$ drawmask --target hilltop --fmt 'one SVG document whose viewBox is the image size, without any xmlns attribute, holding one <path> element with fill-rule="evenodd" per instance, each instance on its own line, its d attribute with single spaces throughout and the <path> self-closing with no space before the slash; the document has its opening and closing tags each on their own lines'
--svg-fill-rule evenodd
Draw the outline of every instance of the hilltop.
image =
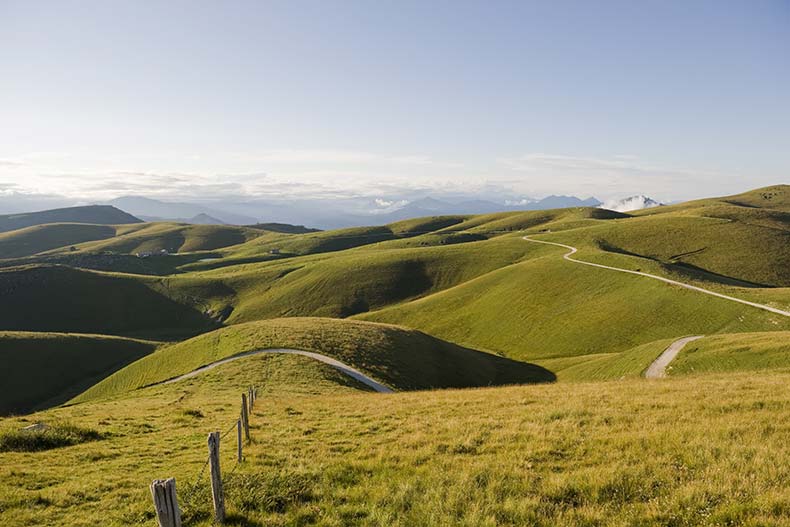
<svg viewBox="0 0 790 527">
<path fill-rule="evenodd" d="M 316 318 L 289 318 L 241 324 L 211 332 L 162 349 L 114 374 L 76 398 L 74 402 L 84 402 L 152 385 L 189 372 L 216 361 L 256 350 L 285 348 L 316 352 L 339 360 L 398 390 L 408 390 L 482 386 L 551 381 L 555 378 L 543 368 L 464 348 L 429 336 L 423 333 L 395 326 L 366 322 Z"/>
<path fill-rule="evenodd" d="M 106 225 L 115 225 L 141 223 L 141 220 L 113 206 L 92 205 L 90 206 L 73 207 L 26 213 L 6 215 L 0 215 L 0 232 L 5 232 L 32 226 L 53 223 L 80 223 Z"/>
</svg>

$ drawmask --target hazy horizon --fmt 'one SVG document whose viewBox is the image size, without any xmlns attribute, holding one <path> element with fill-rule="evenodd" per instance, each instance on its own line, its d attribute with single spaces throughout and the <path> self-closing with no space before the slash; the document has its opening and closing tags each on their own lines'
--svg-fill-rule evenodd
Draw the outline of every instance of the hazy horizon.
<svg viewBox="0 0 790 527">
<path fill-rule="evenodd" d="M 716 2 L 623 2 L 459 2 L 378 4 L 363 2 L 127 2 L 4 2 L 0 3 L 0 116 L 0 197 L 20 204 L 57 201 L 92 204 L 131 194 L 172 201 L 366 198 L 388 204 L 409 195 L 486 195 L 493 190 L 514 199 L 558 194 L 609 200 L 642 193 L 664 202 L 723 195 L 787 181 L 790 126 L 789 6 L 780 0 L 722 5 Z"/>
</svg>

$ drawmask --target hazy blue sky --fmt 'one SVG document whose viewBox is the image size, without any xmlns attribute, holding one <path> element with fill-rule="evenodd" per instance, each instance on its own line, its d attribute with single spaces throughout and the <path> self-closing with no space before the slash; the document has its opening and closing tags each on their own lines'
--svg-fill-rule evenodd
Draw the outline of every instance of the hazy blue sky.
<svg viewBox="0 0 790 527">
<path fill-rule="evenodd" d="M 526 196 L 565 193 L 604 198 L 644 192 L 666 200 L 732 192 L 790 180 L 790 1 L 760 1 L 416 1 L 182 1 L 0 1 L 0 193 L 27 192 L 60 193 L 94 199 L 130 194 L 184 197 L 272 194 L 292 184 L 291 191 L 381 194 L 401 187 L 475 189 L 486 183 L 500 184 Z"/>
</svg>

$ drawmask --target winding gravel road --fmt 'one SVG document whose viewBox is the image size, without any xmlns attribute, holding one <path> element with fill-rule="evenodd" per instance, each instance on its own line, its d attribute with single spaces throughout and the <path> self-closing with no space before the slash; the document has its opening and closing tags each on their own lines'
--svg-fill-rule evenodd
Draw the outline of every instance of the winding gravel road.
<svg viewBox="0 0 790 527">
<path fill-rule="evenodd" d="M 634 271 L 615 267 L 578 260 L 571 257 L 578 249 L 568 245 L 558 243 L 532 239 L 528 236 L 524 236 L 523 239 L 530 242 L 557 246 L 565 248 L 570 251 L 562 257 L 566 260 L 576 263 L 604 269 L 647 277 L 667 283 L 727 300 L 743 304 L 784 316 L 790 317 L 790 312 L 769 306 L 729 296 L 689 284 L 651 274 L 638 271 Z"/>
<path fill-rule="evenodd" d="M 703 335 L 691 336 L 682 338 L 675 341 L 669 346 L 665 350 L 648 368 L 644 374 L 644 378 L 661 378 L 666 376 L 666 369 L 669 364 L 688 343 L 699 339 L 703 337 Z"/>
<path fill-rule="evenodd" d="M 157 384 L 169 384 L 193 377 L 219 366 L 244 358 L 255 355 L 264 354 L 289 354 L 305 356 L 329 365 L 346 375 L 355 379 L 371 388 L 375 391 L 381 393 L 393 393 L 394 390 L 376 381 L 350 366 L 330 357 L 316 353 L 302 350 L 279 348 L 256 350 L 243 353 L 224 359 L 215 362 L 199 368 L 183 375 L 168 380 Z"/>
</svg>

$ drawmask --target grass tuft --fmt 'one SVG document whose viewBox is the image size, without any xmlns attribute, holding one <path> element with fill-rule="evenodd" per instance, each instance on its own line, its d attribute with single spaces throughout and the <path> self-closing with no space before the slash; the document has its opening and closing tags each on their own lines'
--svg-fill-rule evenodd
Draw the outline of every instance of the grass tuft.
<svg viewBox="0 0 790 527">
<path fill-rule="evenodd" d="M 308 503 L 314 498 L 313 483 L 315 476 L 305 473 L 283 470 L 279 472 L 271 473 L 266 471 L 252 474 L 234 474 L 228 477 L 225 482 L 226 493 L 229 499 L 237 509 L 243 512 L 260 511 L 282 513 L 286 511 L 289 506 Z"/>
<path fill-rule="evenodd" d="M 103 436 L 96 430 L 80 427 L 67 422 L 61 422 L 38 429 L 31 430 L 19 429 L 0 432 L 0 452 L 35 452 L 64 447 L 101 439 Z"/>
</svg>

